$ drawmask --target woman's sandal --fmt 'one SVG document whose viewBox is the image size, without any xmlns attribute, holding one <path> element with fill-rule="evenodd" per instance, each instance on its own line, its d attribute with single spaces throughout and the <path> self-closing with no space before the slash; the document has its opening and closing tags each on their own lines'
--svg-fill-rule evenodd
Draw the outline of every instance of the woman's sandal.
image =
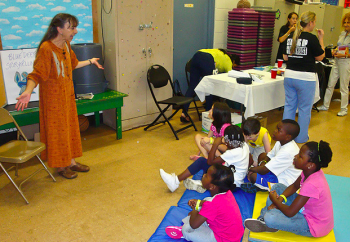
<svg viewBox="0 0 350 242">
<path fill-rule="evenodd" d="M 72 166 L 70 166 L 70 170 L 77 172 L 88 172 L 90 170 L 89 166 L 81 164 L 78 162 L 76 162 L 76 165 Z"/>
<path fill-rule="evenodd" d="M 68 167 L 65 168 L 65 169 L 58 172 L 59 175 L 67 179 L 73 179 L 77 177 L 78 175 L 77 173 L 73 171 Z"/>
</svg>

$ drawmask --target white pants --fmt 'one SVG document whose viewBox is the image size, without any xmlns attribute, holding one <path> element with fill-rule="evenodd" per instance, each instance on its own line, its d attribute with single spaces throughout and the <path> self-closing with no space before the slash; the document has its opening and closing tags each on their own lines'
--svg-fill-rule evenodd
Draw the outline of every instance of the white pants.
<svg viewBox="0 0 350 242">
<path fill-rule="evenodd" d="M 253 148 L 252 146 L 248 145 L 249 147 L 250 155 L 251 153 L 254 163 L 257 163 L 258 162 L 258 158 L 260 154 L 265 152 L 265 150 L 264 146 Z"/>
<path fill-rule="evenodd" d="M 342 59 L 336 58 L 335 59 L 335 63 L 332 68 L 331 71 L 328 83 L 328 86 L 325 93 L 324 100 L 324 106 L 328 108 L 329 108 L 330 103 L 334 88 L 337 82 L 338 78 L 340 79 L 340 83 L 341 103 L 341 109 L 343 110 L 347 110 L 348 102 L 348 97 L 349 91 L 348 87 L 350 79 L 350 59 L 340 58 Z"/>
<path fill-rule="evenodd" d="M 189 223 L 190 217 L 191 216 L 186 216 L 182 221 L 184 224 L 182 228 L 182 232 L 185 239 L 189 241 L 198 242 L 217 242 L 217 241 L 213 232 L 206 222 L 203 223 L 200 227 L 196 229 L 192 229 Z"/>
</svg>

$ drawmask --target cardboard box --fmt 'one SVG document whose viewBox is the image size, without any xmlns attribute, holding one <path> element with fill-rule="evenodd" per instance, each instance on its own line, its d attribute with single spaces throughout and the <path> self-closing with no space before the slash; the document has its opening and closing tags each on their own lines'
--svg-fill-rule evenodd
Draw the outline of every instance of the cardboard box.
<svg viewBox="0 0 350 242">
<path fill-rule="evenodd" d="M 259 116 L 256 115 L 251 117 L 258 119 L 260 122 L 262 127 L 268 128 L 267 127 L 267 117 Z"/>
<path fill-rule="evenodd" d="M 211 124 L 212 124 L 212 120 L 208 117 L 209 112 L 208 111 L 206 112 L 202 112 L 202 132 L 207 133 L 209 132 Z M 241 124 L 242 120 L 242 116 L 236 113 L 231 113 L 231 118 L 232 124 L 238 125 L 236 124 Z"/>
</svg>

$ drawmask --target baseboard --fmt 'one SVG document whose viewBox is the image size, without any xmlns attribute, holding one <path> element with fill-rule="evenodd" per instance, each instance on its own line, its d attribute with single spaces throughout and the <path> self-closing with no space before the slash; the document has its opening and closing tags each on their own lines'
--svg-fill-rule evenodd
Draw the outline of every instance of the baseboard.
<svg viewBox="0 0 350 242">
<path fill-rule="evenodd" d="M 155 113 L 147 115 L 146 115 L 133 118 L 124 120 L 122 120 L 122 131 L 129 130 L 135 128 L 136 128 L 150 124 L 159 114 L 160 113 Z M 115 109 L 111 109 L 109 110 L 104 110 L 103 113 L 103 123 L 110 127 L 114 129 L 116 129 L 116 120 Z M 169 110 L 166 113 L 167 116 L 170 116 L 172 112 L 173 111 Z M 159 119 L 164 121 L 164 118 Z"/>
</svg>

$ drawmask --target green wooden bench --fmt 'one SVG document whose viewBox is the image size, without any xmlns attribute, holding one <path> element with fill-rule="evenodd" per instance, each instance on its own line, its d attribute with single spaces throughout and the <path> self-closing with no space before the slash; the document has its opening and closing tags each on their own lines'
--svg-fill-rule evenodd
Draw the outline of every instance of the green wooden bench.
<svg viewBox="0 0 350 242">
<path fill-rule="evenodd" d="M 100 118 L 99 111 L 116 108 L 116 138 L 121 140 L 122 136 L 121 108 L 123 105 L 123 98 L 129 95 L 120 92 L 108 89 L 106 92 L 97 94 L 94 95 L 93 99 L 89 100 L 77 100 L 76 102 L 78 115 L 94 112 L 95 114 L 95 125 L 98 126 L 100 125 Z M 29 125 L 39 123 L 39 107 L 29 108 L 22 111 L 10 111 L 11 114 L 15 119 L 19 126 Z M 11 124 L 5 124 L 7 125 L 0 126 L 0 130 L 14 128 L 15 126 Z"/>
</svg>

